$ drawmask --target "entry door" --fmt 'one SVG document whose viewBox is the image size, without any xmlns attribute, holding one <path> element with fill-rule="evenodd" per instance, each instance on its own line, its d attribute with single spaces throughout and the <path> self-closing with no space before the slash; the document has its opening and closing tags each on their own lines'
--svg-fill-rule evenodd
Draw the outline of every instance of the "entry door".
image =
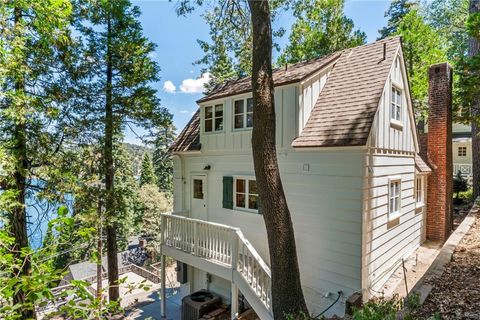
<svg viewBox="0 0 480 320">
<path fill-rule="evenodd" d="M 207 211 L 206 200 L 207 202 L 206 195 L 207 195 L 206 190 L 206 176 L 192 176 L 192 180 L 191 184 L 192 188 L 191 196 L 192 194 L 191 205 L 191 217 L 203 220 L 207 220 Z"/>
</svg>

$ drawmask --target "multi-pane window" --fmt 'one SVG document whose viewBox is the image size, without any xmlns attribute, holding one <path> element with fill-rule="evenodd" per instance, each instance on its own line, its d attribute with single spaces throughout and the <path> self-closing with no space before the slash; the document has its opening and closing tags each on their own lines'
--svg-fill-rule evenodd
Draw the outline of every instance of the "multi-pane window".
<svg viewBox="0 0 480 320">
<path fill-rule="evenodd" d="M 415 198 L 417 203 L 423 203 L 424 199 L 423 192 L 423 179 L 421 176 L 416 178 L 415 194 L 416 196 Z"/>
<path fill-rule="evenodd" d="M 391 119 L 399 121 L 401 120 L 401 116 L 402 98 L 402 94 L 400 90 L 393 86 L 392 85 L 391 100 Z"/>
<path fill-rule="evenodd" d="M 458 156 L 461 157 L 466 157 L 467 155 L 467 147 L 463 146 L 459 146 L 461 147 L 458 147 Z"/>
<path fill-rule="evenodd" d="M 206 132 L 210 132 L 223 131 L 223 106 L 224 105 L 220 104 L 218 105 L 205 107 L 204 122 L 204 131 Z"/>
<path fill-rule="evenodd" d="M 258 210 L 258 198 L 259 200 L 257 185 L 256 180 L 245 178 L 236 178 L 234 183 L 235 189 L 234 193 L 235 201 L 234 203 L 236 208 L 239 208 L 251 210 Z"/>
<path fill-rule="evenodd" d="M 236 100 L 234 103 L 234 129 L 250 128 L 253 127 L 253 98 L 248 98 L 243 100 Z"/>
<path fill-rule="evenodd" d="M 394 218 L 398 217 L 400 213 L 401 203 L 401 181 L 399 180 L 391 180 L 389 184 L 389 218 Z"/>
</svg>

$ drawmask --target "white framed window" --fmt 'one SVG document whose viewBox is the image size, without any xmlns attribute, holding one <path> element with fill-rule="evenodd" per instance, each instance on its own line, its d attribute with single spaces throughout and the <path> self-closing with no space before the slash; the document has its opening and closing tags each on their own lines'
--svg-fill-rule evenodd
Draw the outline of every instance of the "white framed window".
<svg viewBox="0 0 480 320">
<path fill-rule="evenodd" d="M 258 213 L 259 198 L 256 180 L 252 178 L 244 177 L 236 177 L 234 180 L 234 208 L 237 209 L 250 211 Z"/>
<path fill-rule="evenodd" d="M 415 180 L 415 200 L 417 204 L 418 205 L 416 206 L 421 205 L 424 203 L 424 194 L 423 181 L 423 177 L 421 176 L 417 176 Z"/>
<path fill-rule="evenodd" d="M 461 157 L 466 157 L 467 155 L 467 147 L 465 146 L 462 146 L 458 147 L 458 156 Z"/>
<path fill-rule="evenodd" d="M 224 126 L 223 123 L 224 123 L 223 118 L 223 104 L 218 104 L 214 106 L 206 106 L 204 112 L 204 131 L 207 132 L 219 132 L 223 131 Z"/>
<path fill-rule="evenodd" d="M 402 101 L 402 94 L 401 90 L 394 86 L 392 86 L 391 95 L 391 118 L 392 120 L 401 121 Z"/>
<path fill-rule="evenodd" d="M 249 128 L 253 127 L 253 98 L 245 98 L 247 99 L 235 100 L 234 103 L 234 129 L 242 129 Z"/>
<path fill-rule="evenodd" d="M 389 200 L 388 204 L 389 210 L 388 209 L 389 216 L 389 220 L 395 219 L 399 217 L 400 216 L 401 208 L 401 179 L 399 178 L 393 178 L 389 180 L 389 190 L 388 194 Z"/>
</svg>

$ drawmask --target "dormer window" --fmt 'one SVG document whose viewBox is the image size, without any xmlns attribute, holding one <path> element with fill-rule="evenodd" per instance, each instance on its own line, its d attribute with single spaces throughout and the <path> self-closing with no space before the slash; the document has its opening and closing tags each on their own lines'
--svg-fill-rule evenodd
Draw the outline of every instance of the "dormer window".
<svg viewBox="0 0 480 320">
<path fill-rule="evenodd" d="M 249 128 L 253 127 L 253 98 L 246 98 L 248 99 L 236 100 L 234 103 L 234 129 L 240 129 Z"/>
<path fill-rule="evenodd" d="M 206 106 L 205 108 L 204 121 L 204 131 L 207 132 L 218 132 L 223 131 L 223 107 L 222 103 L 214 106 Z"/>
<path fill-rule="evenodd" d="M 391 118 L 392 120 L 401 121 L 402 98 L 402 93 L 399 89 L 394 86 L 392 86 L 391 101 Z"/>
</svg>

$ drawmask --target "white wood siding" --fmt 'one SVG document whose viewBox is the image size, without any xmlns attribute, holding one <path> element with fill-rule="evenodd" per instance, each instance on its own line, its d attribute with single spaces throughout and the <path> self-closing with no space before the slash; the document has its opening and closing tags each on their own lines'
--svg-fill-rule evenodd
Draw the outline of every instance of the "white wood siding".
<svg viewBox="0 0 480 320">
<path fill-rule="evenodd" d="M 326 291 L 333 293 L 332 298 L 336 298 L 337 291 L 342 290 L 347 298 L 353 292 L 361 290 L 361 271 L 362 183 L 364 152 L 362 148 L 354 149 L 343 149 L 309 152 L 293 151 L 295 150 L 279 152 L 279 166 L 296 233 L 296 241 L 303 286 L 310 311 L 319 312 L 333 300 L 325 298 Z M 262 215 L 253 213 L 222 208 L 222 176 L 254 176 L 253 162 L 250 150 L 242 153 L 236 150 L 235 154 L 189 156 L 185 161 L 186 183 L 184 187 L 186 199 L 190 199 L 190 175 L 207 172 L 207 204 L 208 220 L 239 227 L 265 260 L 269 261 L 267 238 Z M 211 171 L 202 171 L 207 164 L 211 165 Z M 304 164 L 308 165 L 308 171 L 304 171 Z M 195 211 L 190 214 L 195 219 Z M 339 303 L 340 311 L 344 307 Z"/>
<path fill-rule="evenodd" d="M 226 154 L 232 152 L 243 152 L 250 151 L 251 147 L 251 134 L 252 128 L 240 129 L 234 129 L 233 124 L 234 110 L 233 112 L 234 101 L 251 97 L 250 93 L 215 101 L 205 103 L 200 106 L 201 110 L 201 135 L 200 139 L 202 146 L 202 154 L 215 154 L 213 153 Z M 289 86 L 276 87 L 274 96 L 277 124 L 276 133 L 277 149 L 289 148 L 291 143 L 296 136 L 296 123 L 298 108 L 298 85 L 287 85 Z M 204 132 L 203 124 L 205 106 L 212 106 L 218 104 L 224 104 L 224 130 L 221 132 Z"/>
<path fill-rule="evenodd" d="M 399 58 L 392 66 L 390 77 L 385 86 L 378 110 L 373 124 L 368 143 L 368 150 L 365 161 L 364 188 L 363 259 L 362 284 L 364 291 L 364 299 L 376 294 L 381 290 L 382 286 L 403 258 L 407 256 L 423 242 L 424 228 L 423 213 L 415 213 L 415 199 L 414 195 L 415 171 L 414 156 L 417 151 L 415 129 L 403 61 Z M 398 225 L 388 226 L 389 218 L 389 181 L 390 177 L 401 177 L 401 207 Z M 392 85 L 402 90 L 402 98 L 401 125 L 391 120 L 391 103 Z"/>
</svg>

